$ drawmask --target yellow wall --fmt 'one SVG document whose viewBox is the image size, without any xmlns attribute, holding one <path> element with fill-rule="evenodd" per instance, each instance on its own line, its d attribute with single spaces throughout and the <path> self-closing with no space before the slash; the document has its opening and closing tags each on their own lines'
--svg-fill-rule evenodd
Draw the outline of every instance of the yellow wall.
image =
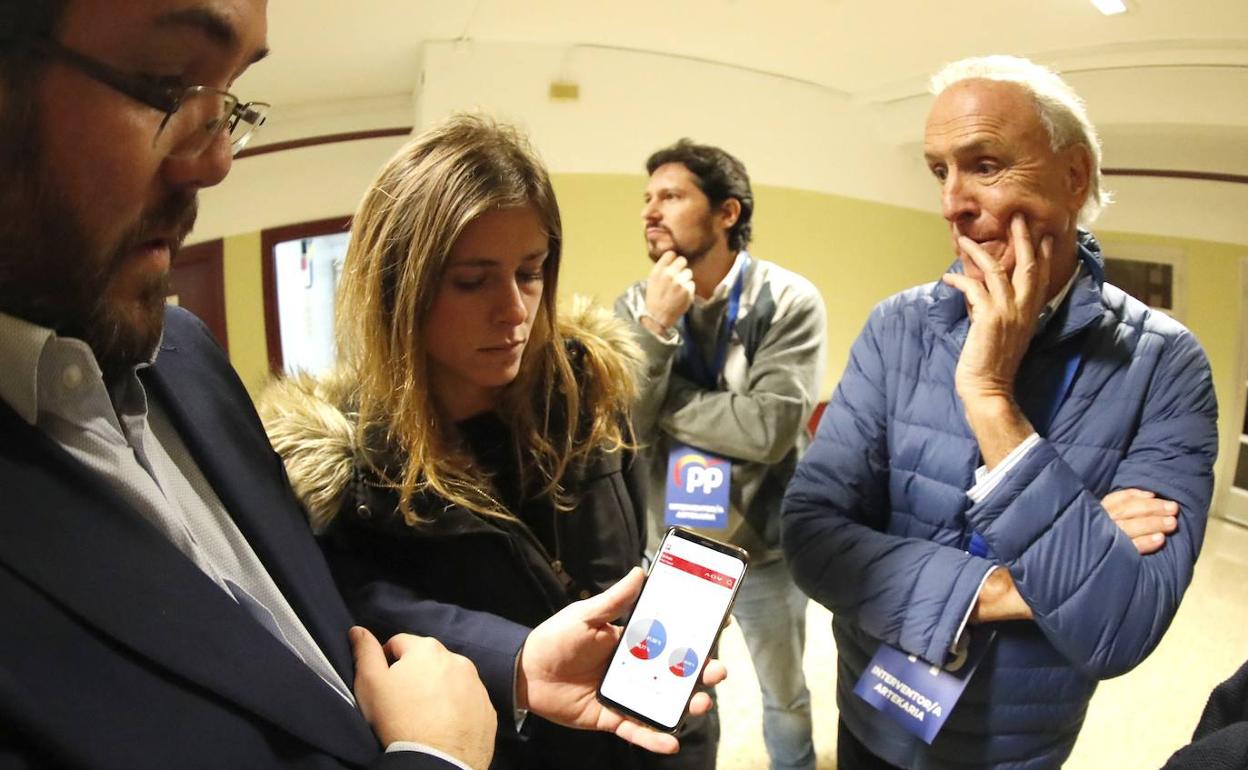
<svg viewBox="0 0 1248 770">
<path fill-rule="evenodd" d="M 943 221 L 938 215 L 815 192 L 763 186 L 757 187 L 753 252 L 810 278 L 822 291 L 828 311 L 828 362 L 822 397 L 830 395 L 844 367 L 850 347 L 871 308 L 883 298 L 906 287 L 936 279 L 953 259 Z M 566 174 L 553 178 L 564 220 L 565 254 L 560 286 L 561 299 L 584 293 L 609 306 L 621 289 L 647 273 L 650 265 L 644 250 L 639 217 L 644 180 L 642 175 Z M 1241 298 L 1239 264 L 1248 254 L 1248 246 L 1112 232 L 1097 233 L 1117 243 L 1178 248 L 1185 254 L 1185 323 L 1204 344 L 1212 363 L 1222 416 L 1220 423 L 1224 458 L 1231 457 L 1239 432 L 1238 375 Z M 231 356 L 251 392 L 264 383 L 267 367 L 263 323 L 258 233 L 225 239 L 227 310 Z"/>
<path fill-rule="evenodd" d="M 259 232 L 224 238 L 223 246 L 227 331 L 231 361 L 253 397 L 268 378 L 268 365 L 265 332 L 261 267 L 261 239 Z"/>
<path fill-rule="evenodd" d="M 802 274 L 821 289 L 827 307 L 829 327 L 827 372 L 822 395 L 828 397 L 839 379 L 851 345 L 872 307 L 882 298 L 910 286 L 935 279 L 952 260 L 942 220 L 936 215 L 815 192 L 761 186 L 756 189 L 755 219 L 751 252 Z M 647 274 L 651 265 L 645 253 L 640 214 L 644 177 L 624 175 L 563 175 L 554 179 L 565 226 L 565 256 L 560 282 L 562 298 L 575 293 L 591 295 L 609 305 L 625 286 Z"/>
<path fill-rule="evenodd" d="M 1244 311 L 1240 264 L 1248 255 L 1248 246 L 1196 240 L 1105 231 L 1098 234 L 1116 244 L 1134 244 L 1169 247 L 1181 250 L 1185 256 L 1184 281 L 1184 323 L 1204 346 L 1210 360 L 1218 399 L 1220 448 L 1218 474 L 1233 472 L 1237 455 L 1243 415 L 1243 383 L 1241 371 L 1241 325 Z"/>
<path fill-rule="evenodd" d="M 904 288 L 936 279 L 953 260 L 944 221 L 938 215 L 814 192 L 759 186 L 756 192 L 754 240 L 751 251 L 808 277 L 821 289 L 828 312 L 828 361 L 822 397 L 828 398 L 840 377 L 852 344 L 872 307 L 880 300 Z M 628 175 L 560 175 L 554 179 L 564 219 L 566 254 L 561 279 L 561 295 L 588 294 L 608 305 L 625 285 L 645 275 L 649 268 L 639 223 L 644 177 Z M 1241 393 L 1237 392 L 1241 305 L 1240 260 L 1248 256 L 1248 246 L 1097 230 L 1099 236 L 1114 243 L 1176 248 L 1185 255 L 1185 323 L 1203 344 L 1211 361 L 1220 407 L 1221 460 L 1234 462 L 1242 415 Z"/>
</svg>

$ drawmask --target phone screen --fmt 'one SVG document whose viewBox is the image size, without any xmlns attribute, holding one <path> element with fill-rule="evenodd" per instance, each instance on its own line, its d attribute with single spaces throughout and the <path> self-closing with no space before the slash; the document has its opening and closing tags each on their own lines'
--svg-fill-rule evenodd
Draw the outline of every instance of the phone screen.
<svg viewBox="0 0 1248 770">
<path fill-rule="evenodd" d="M 598 691 L 602 699 L 662 729 L 674 730 L 681 720 L 705 662 L 726 617 L 746 567 L 745 552 L 678 529 L 671 529 L 662 541 L 644 587 Z"/>
</svg>

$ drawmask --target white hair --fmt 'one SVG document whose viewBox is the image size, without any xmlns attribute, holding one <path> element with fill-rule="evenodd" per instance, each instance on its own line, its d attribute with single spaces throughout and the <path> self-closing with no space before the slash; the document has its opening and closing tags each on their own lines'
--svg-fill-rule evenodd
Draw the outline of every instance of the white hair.
<svg viewBox="0 0 1248 770">
<path fill-rule="evenodd" d="M 1049 136 L 1052 149 L 1056 152 L 1076 144 L 1084 145 L 1088 150 L 1092 161 L 1088 196 L 1079 213 L 1080 224 L 1089 226 L 1112 200 L 1111 195 L 1103 186 L 1101 169 L 1102 155 L 1101 145 L 1095 128 L 1089 118 L 1083 101 L 1073 89 L 1052 70 L 1024 58 L 1004 55 L 965 58 L 946 65 L 932 76 L 929 85 L 931 93 L 937 95 L 958 82 L 979 79 L 1016 83 L 1025 89 L 1033 98 L 1037 113 Z"/>
</svg>

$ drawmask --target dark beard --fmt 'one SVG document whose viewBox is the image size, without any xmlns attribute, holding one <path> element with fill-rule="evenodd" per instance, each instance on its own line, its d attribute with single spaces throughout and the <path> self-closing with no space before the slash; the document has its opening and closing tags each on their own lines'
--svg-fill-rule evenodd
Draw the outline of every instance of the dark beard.
<svg viewBox="0 0 1248 770">
<path fill-rule="evenodd" d="M 111 299 L 112 282 L 140 247 L 157 233 L 175 233 L 169 244 L 172 261 L 194 223 L 198 211 L 195 193 L 169 194 L 155 210 L 145 211 L 138 222 L 126 232 L 119 246 L 113 249 L 107 259 L 101 260 L 90 278 L 75 288 L 78 293 L 90 292 L 95 285 L 105 287 L 91 298 L 83 313 L 69 316 L 59 334 L 83 339 L 92 348 L 107 380 L 139 363 L 150 360 L 162 336 L 166 297 L 172 292 L 172 278 L 168 271 L 148 277 L 139 290 L 137 310 L 127 302 L 123 307 Z"/>
<path fill-rule="evenodd" d="M 164 306 L 170 283 L 168 273 L 153 277 L 142 287 L 137 312 L 113 300 L 112 284 L 126 260 L 132 258 L 137 248 L 158 233 L 176 233 L 169 247 L 175 252 L 195 221 L 197 200 L 193 192 L 172 193 L 140 218 L 113 249 L 92 242 L 69 202 L 45 180 L 33 109 L 27 95 L 11 91 L 1 100 L 0 117 L 0 310 L 55 331 L 60 336 L 82 339 L 90 346 L 107 380 L 151 358 L 163 330 Z"/>
<path fill-rule="evenodd" d="M 688 267 L 692 267 L 702 260 L 715 245 L 715 236 L 712 219 L 708 216 L 704 219 L 696 242 L 678 241 L 670 230 L 667 231 L 673 242 L 673 250 L 676 254 L 685 258 Z M 649 255 L 652 261 L 657 261 L 667 249 L 655 253 L 653 248 L 648 246 Z"/>
</svg>

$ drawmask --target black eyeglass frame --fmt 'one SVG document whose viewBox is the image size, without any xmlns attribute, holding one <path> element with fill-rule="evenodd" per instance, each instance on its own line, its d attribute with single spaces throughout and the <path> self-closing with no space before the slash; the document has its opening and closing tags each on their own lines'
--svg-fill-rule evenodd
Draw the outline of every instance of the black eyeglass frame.
<svg viewBox="0 0 1248 770">
<path fill-rule="evenodd" d="M 179 110 L 190 94 L 208 92 L 225 97 L 232 105 L 229 111 L 208 134 L 224 129 L 228 135 L 242 119 L 253 126 L 252 130 L 231 145 L 233 154 L 239 152 L 245 143 L 265 122 L 265 112 L 271 105 L 265 102 L 243 102 L 231 92 L 204 86 L 175 87 L 154 82 L 143 76 L 124 72 L 49 38 L 40 38 L 28 42 L 33 51 L 56 58 L 90 77 L 139 102 L 165 114 L 152 142 L 157 140 L 174 114 Z"/>
</svg>

